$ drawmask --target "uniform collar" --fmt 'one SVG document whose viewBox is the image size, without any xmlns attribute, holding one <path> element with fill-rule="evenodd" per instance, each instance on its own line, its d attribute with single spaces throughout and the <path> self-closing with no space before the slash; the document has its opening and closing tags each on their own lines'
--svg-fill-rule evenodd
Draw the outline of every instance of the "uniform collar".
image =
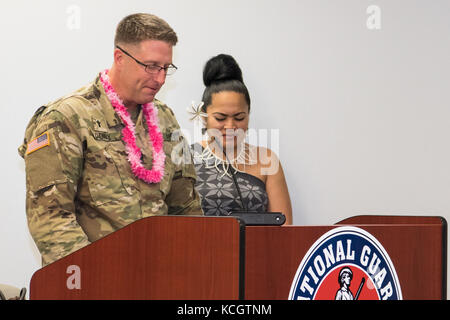
<svg viewBox="0 0 450 320">
<path fill-rule="evenodd" d="M 111 128 L 123 123 L 119 116 L 117 114 L 108 98 L 100 81 L 100 76 L 97 76 L 96 80 L 94 82 L 94 87 L 100 92 L 100 96 L 98 98 L 99 101 L 104 113 L 105 119 L 109 127 Z"/>
</svg>

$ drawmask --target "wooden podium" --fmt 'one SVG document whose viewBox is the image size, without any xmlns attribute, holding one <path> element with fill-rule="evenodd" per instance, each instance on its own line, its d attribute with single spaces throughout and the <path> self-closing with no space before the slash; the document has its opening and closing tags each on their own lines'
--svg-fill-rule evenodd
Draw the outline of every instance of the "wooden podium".
<svg viewBox="0 0 450 320">
<path fill-rule="evenodd" d="M 139 220 L 35 272 L 31 279 L 30 290 L 30 299 L 159 299 L 238 299 L 243 297 L 243 288 L 240 284 L 244 278 L 242 266 L 244 244 L 242 240 L 244 227 L 237 219 L 229 217 L 219 218 L 209 217 L 157 216 Z M 76 288 L 77 280 L 80 288 Z"/>
<path fill-rule="evenodd" d="M 95 299 L 232 300 L 237 299 L 260 300 L 288 300 L 290 288 L 300 262 L 313 243 L 326 232 L 339 226 L 350 225 L 363 229 L 378 239 L 387 251 L 395 267 L 401 286 L 403 299 L 446 299 L 446 276 L 447 228 L 445 219 L 438 217 L 383 216 L 360 216 L 349 218 L 331 226 L 244 226 L 242 222 L 232 217 L 206 217 L 158 216 L 139 220 L 35 272 L 30 282 L 30 299 Z"/>
<path fill-rule="evenodd" d="M 377 238 L 388 252 L 397 272 L 403 295 L 403 299 L 413 300 L 438 299 L 446 299 L 447 245 L 447 227 L 445 219 L 438 217 L 381 216 L 356 216 L 342 221 L 333 226 L 289 226 L 277 228 L 273 227 L 246 227 L 246 250 L 245 299 L 287 299 L 291 284 L 301 260 L 313 243 L 323 234 L 331 229 L 341 225 L 351 225 L 364 229 Z"/>
</svg>

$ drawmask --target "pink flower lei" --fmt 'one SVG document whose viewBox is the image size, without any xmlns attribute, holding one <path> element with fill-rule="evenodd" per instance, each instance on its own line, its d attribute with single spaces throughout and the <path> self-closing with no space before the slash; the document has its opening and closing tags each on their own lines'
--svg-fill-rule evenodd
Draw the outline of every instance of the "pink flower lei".
<svg viewBox="0 0 450 320">
<path fill-rule="evenodd" d="M 100 80 L 107 96 L 116 112 L 120 117 L 125 126 L 122 131 L 123 140 L 126 146 L 126 150 L 132 171 L 136 177 L 148 183 L 159 183 L 164 175 L 165 161 L 166 156 L 163 149 L 163 138 L 159 126 L 158 112 L 152 102 L 142 105 L 143 112 L 147 125 L 149 133 L 149 139 L 150 145 L 153 149 L 153 162 L 151 170 L 146 169 L 141 162 L 141 151 L 136 142 L 135 126 L 126 108 L 109 81 L 108 70 L 105 70 L 100 73 Z"/>
</svg>

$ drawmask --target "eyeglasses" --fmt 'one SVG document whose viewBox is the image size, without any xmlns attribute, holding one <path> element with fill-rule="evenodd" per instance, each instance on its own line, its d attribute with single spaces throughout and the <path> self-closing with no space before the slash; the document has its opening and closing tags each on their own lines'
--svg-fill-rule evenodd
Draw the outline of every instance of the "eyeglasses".
<svg viewBox="0 0 450 320">
<path fill-rule="evenodd" d="M 134 60 L 135 62 L 144 67 L 146 72 L 150 74 L 156 74 L 160 72 L 163 69 L 166 75 L 170 75 L 174 74 L 177 69 L 176 65 L 171 64 L 168 66 L 163 67 L 156 64 L 145 64 L 135 58 L 130 54 L 126 51 L 117 45 L 115 46 L 125 54 Z"/>
</svg>

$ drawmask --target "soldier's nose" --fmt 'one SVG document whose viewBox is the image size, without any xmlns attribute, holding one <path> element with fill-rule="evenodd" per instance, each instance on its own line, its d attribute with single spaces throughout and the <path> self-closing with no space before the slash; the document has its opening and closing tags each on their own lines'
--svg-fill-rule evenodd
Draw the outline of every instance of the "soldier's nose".
<svg viewBox="0 0 450 320">
<path fill-rule="evenodd" d="M 162 70 L 156 74 L 155 75 L 154 79 L 157 81 L 160 86 L 162 86 L 165 82 L 166 77 L 166 73 Z"/>
</svg>

